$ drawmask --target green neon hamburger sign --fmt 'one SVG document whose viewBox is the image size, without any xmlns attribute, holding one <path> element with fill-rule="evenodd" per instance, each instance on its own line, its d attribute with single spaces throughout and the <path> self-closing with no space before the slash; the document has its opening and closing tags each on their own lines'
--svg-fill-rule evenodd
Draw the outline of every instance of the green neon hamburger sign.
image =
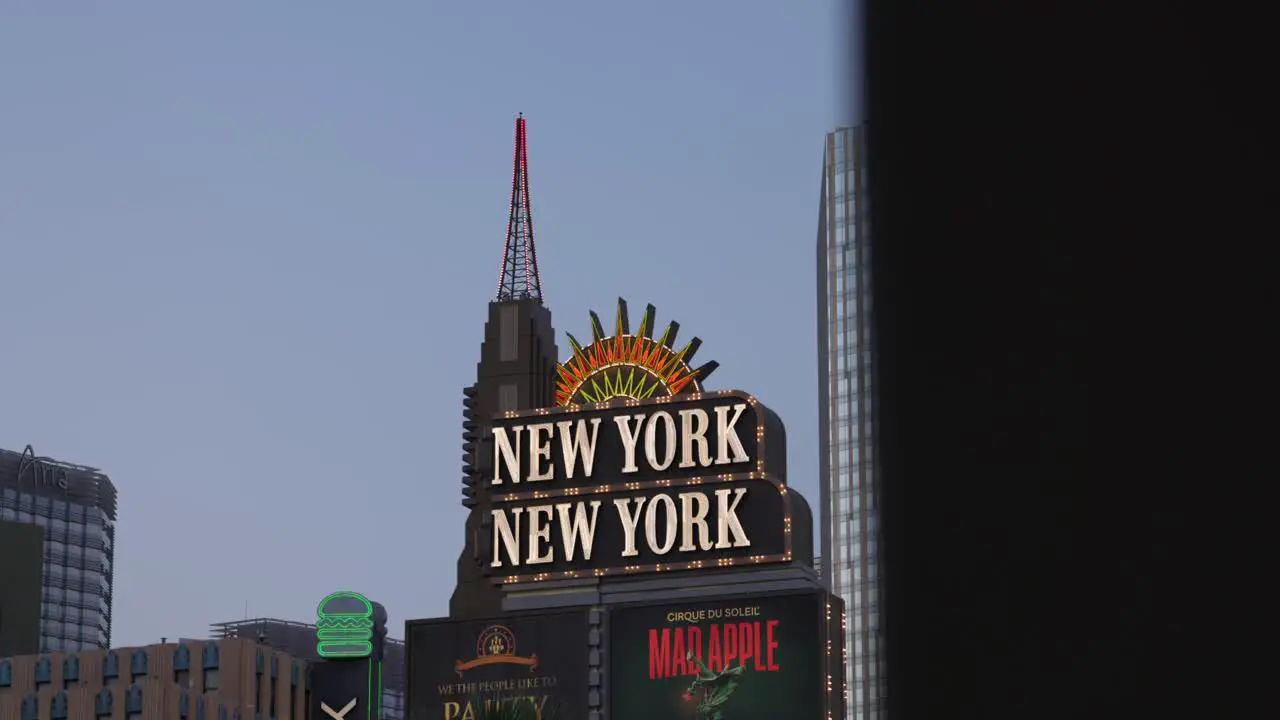
<svg viewBox="0 0 1280 720">
<path fill-rule="evenodd" d="M 373 603 L 359 593 L 348 591 L 338 591 L 327 596 L 318 604 L 316 628 L 317 652 L 321 658 L 366 658 L 373 653 L 374 615 Z"/>
</svg>

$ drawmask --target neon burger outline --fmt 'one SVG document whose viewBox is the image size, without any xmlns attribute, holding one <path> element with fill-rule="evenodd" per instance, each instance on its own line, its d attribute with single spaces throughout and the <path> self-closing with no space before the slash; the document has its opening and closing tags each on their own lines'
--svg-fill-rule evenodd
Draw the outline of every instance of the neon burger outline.
<svg viewBox="0 0 1280 720">
<path fill-rule="evenodd" d="M 339 657 L 360 658 L 369 656 L 373 650 L 374 608 L 372 603 L 361 594 L 351 591 L 338 591 L 327 596 L 317 605 L 317 621 L 316 625 L 317 653 L 322 657 Z"/>
</svg>

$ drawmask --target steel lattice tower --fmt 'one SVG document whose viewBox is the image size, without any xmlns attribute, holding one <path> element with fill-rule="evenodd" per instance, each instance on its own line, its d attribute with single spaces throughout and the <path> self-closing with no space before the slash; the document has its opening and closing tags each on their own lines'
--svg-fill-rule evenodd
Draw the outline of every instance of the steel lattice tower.
<svg viewBox="0 0 1280 720">
<path fill-rule="evenodd" d="M 543 301 L 538 267 L 530 201 L 528 175 L 526 122 L 521 113 L 516 119 L 514 162 L 510 211 L 504 252 L 496 299 L 500 302 L 519 300 L 530 300 Z"/>
</svg>

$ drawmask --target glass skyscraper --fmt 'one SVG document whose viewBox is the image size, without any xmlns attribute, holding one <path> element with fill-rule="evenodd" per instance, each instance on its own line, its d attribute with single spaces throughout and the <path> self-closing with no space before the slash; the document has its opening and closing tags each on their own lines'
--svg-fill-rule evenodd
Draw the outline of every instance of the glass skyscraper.
<svg viewBox="0 0 1280 720">
<path fill-rule="evenodd" d="M 41 652 L 59 652 L 109 648 L 111 635 L 112 569 L 116 514 L 116 489 L 107 476 L 97 470 L 36 456 L 29 445 L 23 453 L 0 449 L 0 519 L 38 526 L 44 530 L 43 578 L 40 637 Z"/>
<path fill-rule="evenodd" d="M 847 717 L 862 720 L 883 720 L 885 678 L 883 668 L 878 549 L 878 506 L 876 489 L 874 360 L 871 345 L 870 310 L 870 247 L 865 127 L 845 127 L 827 135 L 825 144 L 817 246 L 821 503 L 821 575 L 830 590 L 845 599 Z"/>
</svg>

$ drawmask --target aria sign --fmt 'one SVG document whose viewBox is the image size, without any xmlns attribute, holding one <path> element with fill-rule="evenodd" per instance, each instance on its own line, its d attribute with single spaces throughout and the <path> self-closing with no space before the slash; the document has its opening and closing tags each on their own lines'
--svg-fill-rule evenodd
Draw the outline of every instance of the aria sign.
<svg viewBox="0 0 1280 720">
<path fill-rule="evenodd" d="M 36 456 L 31 445 L 27 445 L 20 458 L 17 473 L 17 480 L 20 487 L 24 480 L 29 480 L 33 487 L 42 488 L 54 487 L 66 491 L 69 487 L 68 477 L 65 469 L 46 464 L 42 459 Z"/>
<path fill-rule="evenodd" d="M 669 395 L 646 401 L 620 397 L 604 403 L 500 414 L 493 421 L 494 470 L 488 481 L 492 501 L 489 573 L 508 582 L 596 576 L 792 561 L 794 532 L 807 536 L 811 523 L 807 504 L 785 485 L 785 435 L 780 419 L 751 396 L 737 391 Z M 811 553 L 811 538 L 800 548 Z"/>
</svg>

